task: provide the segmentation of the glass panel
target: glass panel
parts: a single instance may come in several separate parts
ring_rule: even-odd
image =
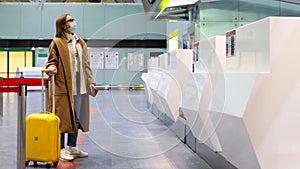
[[[7,72],[7,52],[5,51],[0,51],[0,72]],[[6,74],[0,74],[0,77],[6,77]]]
[[[225,32],[226,32],[232,29],[237,27],[238,25],[238,23],[236,22],[201,22],[200,25],[200,31],[201,29],[200,35],[200,39],[206,39],[206,38],[218,35],[222,35],[225,36]]]
[[[295,4],[289,3],[281,2],[281,11],[280,11],[282,16],[298,16],[299,18],[300,14],[300,8],[299,4]]]
[[[19,51],[15,52],[10,52],[9,55],[9,71],[11,72],[15,72],[17,71],[17,67],[24,67],[25,65],[25,55],[24,57],[25,53],[22,51]],[[13,73],[12,75],[8,75],[11,77],[15,77],[15,76]]]
[[[237,21],[238,19],[238,0],[227,0],[225,1],[218,1],[203,3],[200,4],[200,21],[224,21],[222,22],[229,21]]]
[[[240,1],[239,6],[239,21],[251,22],[270,16],[279,16],[280,14],[279,12],[280,2],[276,1],[264,0],[260,0],[258,1],[250,1],[248,2],[244,1]]]
[[[33,65],[33,53],[34,52],[28,51],[26,53],[26,65],[24,66],[28,67],[32,67]]]
[[[243,26],[251,23],[253,22],[239,22],[239,26]]]

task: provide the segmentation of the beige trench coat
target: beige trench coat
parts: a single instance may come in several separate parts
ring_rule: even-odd
[[[71,68],[69,52],[67,40],[64,38],[59,38],[55,37],[52,41],[49,47],[49,54],[47,63],[46,68],[52,65],[55,65],[57,69],[57,73],[55,77],[55,111],[56,115],[60,118],[61,123],[60,127],[61,133],[74,133],[76,130],[75,116],[74,109],[74,102],[72,92],[72,83]],[[79,41],[82,47],[83,52],[82,59],[83,69],[86,82],[86,87],[88,92],[88,86],[95,83],[92,71],[90,67],[87,48],[86,44],[83,39],[80,38]],[[90,117],[89,106],[89,95],[84,93],[82,100],[82,104],[78,107],[80,107],[80,112],[76,112],[82,127],[85,132],[89,131],[89,121]],[[52,111],[52,98],[50,94],[48,107],[48,111]]]

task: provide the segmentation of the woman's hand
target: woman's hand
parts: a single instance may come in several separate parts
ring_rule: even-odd
[[[48,67],[49,71],[49,75],[57,74],[57,71],[56,66],[52,65]]]
[[[89,87],[89,95],[92,95],[90,96],[95,97],[97,95],[98,91],[94,85],[95,84],[90,84]]]

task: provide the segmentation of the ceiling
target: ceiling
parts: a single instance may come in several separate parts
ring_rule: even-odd
[[[300,4],[300,0],[282,0],[280,1],[292,3]]]
[[[142,3],[142,1],[150,1],[148,0],[45,0],[48,2],[67,2],[65,1],[72,2],[70,1],[77,2],[84,2],[88,1],[92,2],[111,3]],[[190,5],[194,4],[199,1],[203,3],[207,2],[218,1],[226,1],[224,0],[170,0],[167,5],[167,7],[171,7],[182,6]],[[275,1],[279,1],[291,3],[300,4],[300,0],[273,0]],[[31,0],[0,0],[0,2],[28,2]],[[245,1],[253,2],[253,0],[242,0]],[[161,0],[150,0],[153,1],[163,1]],[[39,0],[37,0],[33,2],[39,2]]]
[[[141,0],[0,0],[0,2],[90,2],[107,3],[141,3]]]

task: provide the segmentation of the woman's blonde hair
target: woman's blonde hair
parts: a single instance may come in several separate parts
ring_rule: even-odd
[[[56,35],[54,36],[59,37],[65,36],[64,35],[64,27],[66,23],[66,19],[69,14],[64,14],[60,16],[56,19]]]

